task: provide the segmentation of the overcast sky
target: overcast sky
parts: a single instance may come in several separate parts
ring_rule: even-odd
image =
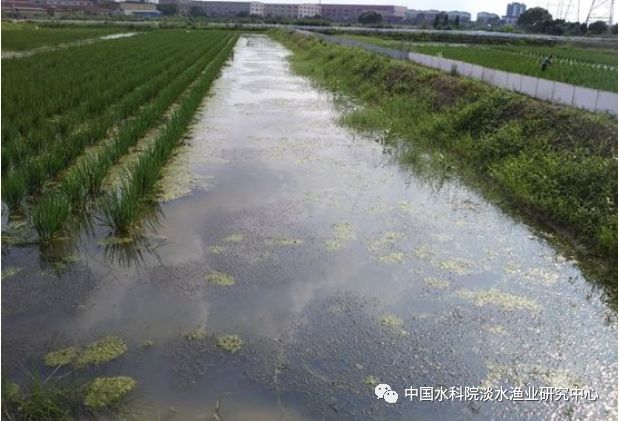
[[[507,5],[510,1],[492,0],[321,0],[325,4],[329,3],[338,4],[336,3],[377,4],[392,4],[405,6],[411,9],[424,10],[424,9],[453,10],[460,10],[470,12],[474,21],[478,12],[483,11],[495,13],[501,16],[505,15]],[[564,18],[565,13],[568,3],[571,3],[569,10],[568,20],[573,21],[577,20],[577,4],[580,3],[580,21],[584,21],[591,4],[591,0],[545,0],[529,1],[523,0],[528,8],[538,6],[547,8],[555,18]],[[266,2],[289,3],[311,3],[319,1],[317,0],[261,0]],[[609,6],[600,6],[595,14],[598,17],[605,16],[604,20],[608,19]],[[610,5],[610,0],[597,0],[598,4],[605,3]],[[557,14],[560,3],[563,3],[562,13],[558,16]],[[617,22],[617,11],[615,7],[614,21]]]

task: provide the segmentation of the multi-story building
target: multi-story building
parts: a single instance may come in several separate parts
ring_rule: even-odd
[[[445,13],[448,15],[449,22],[455,22],[457,18],[459,18],[459,22],[462,24],[471,22],[471,14],[467,12],[461,11],[450,11]]]
[[[152,3],[127,1],[125,2],[120,2],[119,6],[122,13],[126,15],[138,17],[157,17],[162,14],[157,9],[156,4]],[[58,0],[61,2],[66,0]]]
[[[417,25],[433,24],[436,16],[442,12],[438,10],[406,10],[406,17],[408,21]]]
[[[526,5],[523,3],[518,3],[514,2],[508,4],[506,14],[502,19],[507,23],[512,24],[516,24],[520,15],[526,11]]]
[[[264,16],[265,14],[265,4],[260,2],[250,2],[250,15],[255,16]]]
[[[269,3],[264,4],[264,16],[269,17],[275,18],[279,18],[296,19],[299,15],[299,6],[300,5],[296,4]]]
[[[252,2],[217,1],[207,1],[205,9],[206,13],[209,17],[225,17],[248,16],[250,15],[258,9],[255,5],[252,9]]]
[[[364,12],[373,11],[382,15],[385,22],[399,22],[405,19],[406,15],[406,8],[402,6],[384,5],[365,5],[343,4],[321,4],[321,16],[326,19],[337,21],[349,21],[347,22],[357,21],[359,16]]]
[[[478,24],[489,25],[496,25],[500,23],[500,19],[499,15],[492,13],[484,12],[481,12],[477,13],[477,19],[476,19]]]
[[[304,3],[299,5],[299,11],[298,18],[311,18],[323,15],[322,14],[321,9],[321,4],[311,3]]]

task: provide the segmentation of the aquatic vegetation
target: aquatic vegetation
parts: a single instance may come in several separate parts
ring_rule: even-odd
[[[84,401],[85,405],[94,410],[99,410],[112,407],[120,402],[125,396],[128,393],[134,389],[137,383],[134,379],[126,376],[118,376],[116,377],[99,377],[93,380],[86,388],[86,393]]]
[[[541,310],[541,308],[539,304],[533,300],[525,297],[500,291],[494,288],[486,290],[480,290],[476,291],[463,289],[458,291],[458,295],[462,298],[472,301],[478,307],[489,305],[494,305],[509,310],[525,310],[533,312],[537,312]]]
[[[147,340],[143,342],[141,346],[142,349],[147,349],[152,348],[155,344],[156,343],[152,340]]]
[[[236,281],[231,275],[218,271],[212,271],[206,274],[206,280],[211,283],[222,286],[230,286],[235,285]]]
[[[454,273],[460,275],[464,275],[472,273],[473,263],[466,259],[459,258],[455,259],[450,259],[441,261],[438,263],[438,267],[443,270]]]
[[[190,341],[201,341],[207,338],[206,330],[202,327],[197,327],[197,328],[191,331],[184,334],[184,338]]]
[[[487,330],[491,333],[498,335],[503,335],[507,332],[505,328],[501,325],[495,324],[497,325],[491,325],[487,327]]]
[[[449,288],[450,284],[449,281],[443,279],[432,277],[426,277],[425,279],[424,277],[424,282],[430,287],[438,289],[445,289]]]
[[[44,356],[44,360],[45,364],[52,367],[69,365],[73,363],[77,360],[79,353],[79,348],[73,347],[69,347],[59,350],[50,352]]]
[[[525,279],[537,282],[540,282],[548,286],[553,286],[559,279],[559,274],[556,272],[554,272],[540,268],[532,268],[525,272],[523,276]]]
[[[216,344],[219,348],[227,352],[231,353],[235,353],[241,350],[243,343],[242,339],[237,335],[222,335],[217,337]]]
[[[392,252],[387,254],[379,256],[379,261],[383,263],[403,263],[405,257],[404,253],[400,252]]]
[[[405,336],[409,334],[404,328],[404,321],[397,317],[398,316],[388,314],[381,317],[380,321],[382,326],[387,328],[393,333],[399,336]]]
[[[46,241],[51,240],[53,236],[57,233],[70,213],[71,209],[69,200],[63,195],[45,196],[32,210],[32,220],[35,228],[40,236],[41,240]]]
[[[216,246],[209,246],[207,250],[211,253],[216,255],[220,255],[225,253],[226,249],[227,248],[223,246],[219,246],[215,245]]]
[[[538,365],[530,365],[512,366],[503,364],[489,363],[487,366],[487,372],[486,376],[481,383],[481,387],[498,387],[504,380],[510,384],[519,386],[528,384],[535,380],[539,381],[545,386],[559,388],[572,388],[583,387],[583,383],[573,376],[569,371],[565,370],[545,368]]]
[[[335,251],[339,250],[345,246],[349,242],[356,238],[353,225],[348,223],[337,223],[333,225],[333,230],[334,238],[325,241],[326,246],[328,251]]]
[[[299,239],[291,238],[275,238],[272,240],[275,245],[287,247],[290,246],[295,246],[303,244],[303,241]]]
[[[125,353],[127,349],[126,345],[118,336],[107,336],[89,345],[83,350],[79,354],[75,361],[75,365],[79,368],[89,365],[99,365],[110,361],[119,357]]]
[[[222,241],[229,243],[239,243],[243,241],[244,239],[244,235],[242,234],[236,233],[238,234],[231,234],[223,238]]]
[[[10,267],[3,270],[2,271],[0,276],[2,280],[6,280],[15,275],[23,270],[23,268],[15,267]]]
[[[368,375],[364,380],[364,384],[371,386],[373,386],[373,387],[379,384],[380,382],[378,378],[372,375]]]
[[[99,241],[99,244],[103,246],[111,246],[127,244],[134,242],[134,238],[132,237],[125,237],[109,236]]]

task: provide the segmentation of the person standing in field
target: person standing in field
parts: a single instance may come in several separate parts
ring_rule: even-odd
[[[542,71],[546,71],[552,64],[551,59],[552,61],[552,55],[548,55],[550,56],[545,57],[541,65],[541,69]]]

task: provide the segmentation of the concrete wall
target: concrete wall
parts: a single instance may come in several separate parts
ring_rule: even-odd
[[[339,38],[315,32],[296,30],[308,36],[316,36],[333,43],[361,48],[397,59],[409,60],[419,64],[446,72],[454,71],[463,76],[482,81],[491,85],[511,91],[559,104],[566,105],[590,111],[608,113],[616,116],[618,112],[618,93],[604,91],[538,78],[488,68],[456,60],[447,59],[435,56],[409,52],[377,46],[350,39]]]

